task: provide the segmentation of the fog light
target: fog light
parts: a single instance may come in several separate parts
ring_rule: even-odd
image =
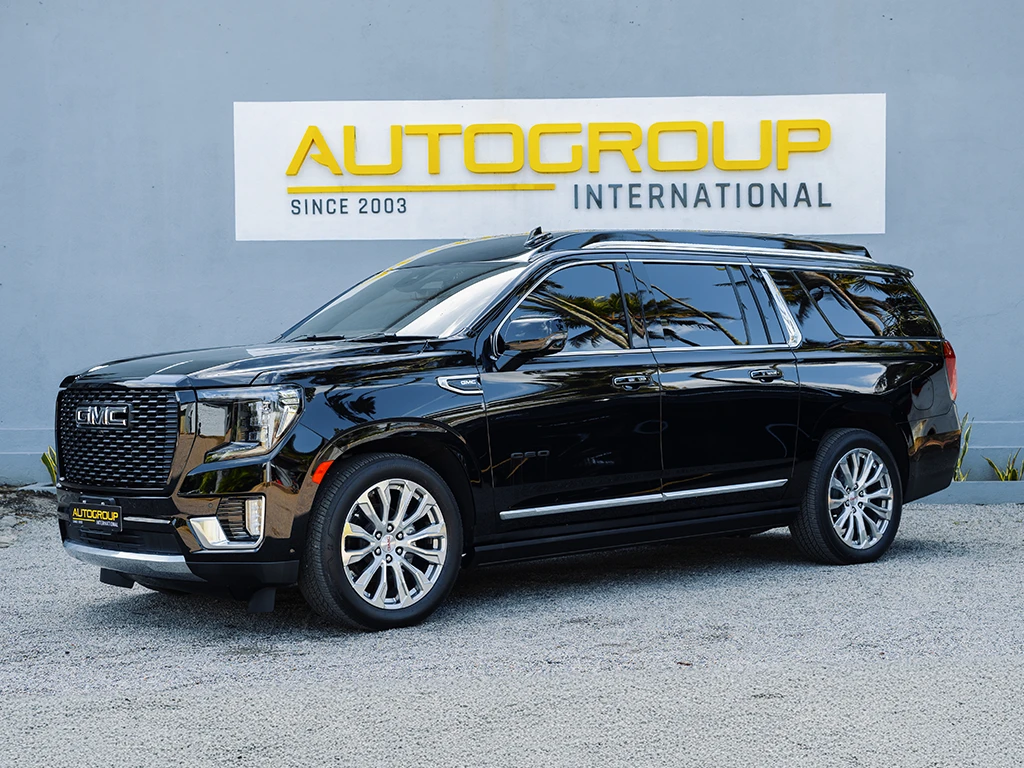
[[[264,537],[265,521],[265,498],[261,497],[226,497],[219,500],[216,516],[191,517],[188,522],[197,540],[203,549],[224,550],[252,550],[259,547]]]
[[[248,533],[253,537],[258,539],[262,537],[263,533],[264,521],[265,514],[263,497],[245,499],[245,527]]]

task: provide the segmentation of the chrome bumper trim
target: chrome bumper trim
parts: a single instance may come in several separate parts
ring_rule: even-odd
[[[203,581],[191,572],[182,555],[172,555],[128,552],[91,546],[72,541],[64,541],[64,548],[69,555],[88,564],[134,576],[151,577],[182,581]]]

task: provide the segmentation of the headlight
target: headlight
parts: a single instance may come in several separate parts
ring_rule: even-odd
[[[263,455],[273,450],[281,441],[300,414],[303,404],[302,389],[295,387],[249,387],[207,390],[198,391],[198,430],[200,438],[220,438],[224,441],[208,450],[205,457],[206,462]]]

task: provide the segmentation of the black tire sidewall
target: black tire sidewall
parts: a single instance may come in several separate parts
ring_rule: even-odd
[[[321,542],[320,561],[325,582],[334,601],[340,605],[344,613],[361,625],[374,629],[383,629],[414,624],[423,620],[442,603],[454,584],[460,570],[463,538],[461,518],[455,498],[448,486],[433,470],[415,459],[395,456],[383,458],[359,469],[347,478],[341,492],[333,497]],[[440,576],[425,596],[410,607],[399,609],[380,609],[365,602],[348,581],[341,557],[342,532],[349,509],[367,488],[380,481],[397,478],[410,480],[426,488],[436,501],[446,525],[448,552]]]
[[[820,465],[816,480],[808,490],[814,495],[812,501],[814,512],[828,548],[845,563],[864,563],[876,560],[889,549],[898,531],[902,509],[902,485],[900,473],[891,452],[882,440],[867,431],[852,430],[829,446],[820,458]],[[886,464],[892,481],[893,497],[893,511],[888,527],[880,540],[869,549],[856,549],[847,545],[835,530],[828,505],[828,490],[831,477],[840,459],[850,451],[858,448],[866,448],[878,454]]]

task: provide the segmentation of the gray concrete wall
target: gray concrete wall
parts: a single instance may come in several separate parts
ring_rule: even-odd
[[[1024,113],[1019,97],[1024,19],[1018,0],[986,2],[839,0],[621,3],[617,0],[486,2],[169,2],[0,0],[0,482],[43,478],[37,455],[52,441],[52,403],[62,376],[104,360],[155,351],[267,339],[352,282],[431,242],[239,243],[234,242],[232,102],[251,100],[292,100],[733,95],[868,92],[888,93],[887,234],[862,238],[878,259],[910,265],[959,353],[961,408],[976,418],[974,452],[998,456],[1024,443],[1022,339],[1024,304],[1021,287],[1020,180],[1024,175],[1024,150],[1017,137]]]

